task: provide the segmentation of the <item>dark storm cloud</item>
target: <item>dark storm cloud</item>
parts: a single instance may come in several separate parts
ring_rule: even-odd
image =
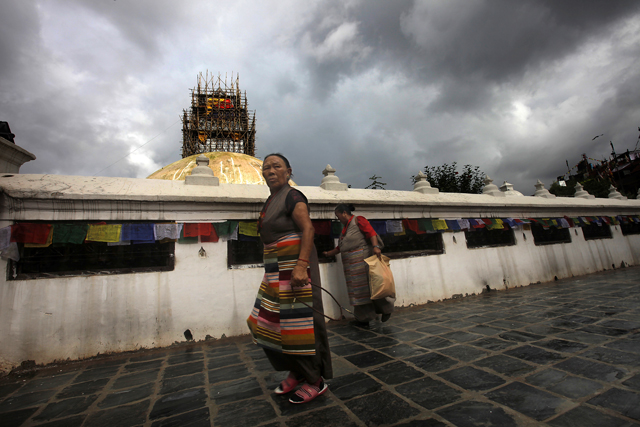
[[[573,50],[586,39],[597,36],[620,18],[636,12],[639,7],[637,2],[619,2],[615,7],[611,7],[611,2],[587,2],[581,1],[555,2],[493,0],[482,2],[448,2],[443,8],[436,3],[417,3],[411,15],[403,17],[405,31],[420,48],[425,65],[438,74],[446,74],[461,78],[471,75],[480,75],[487,81],[502,82],[521,75],[525,71],[562,57]]]
[[[392,189],[411,189],[410,177],[426,166],[453,163],[478,165],[500,184],[506,179],[527,195],[538,178],[548,184],[565,170],[564,159],[575,165],[583,152],[599,158],[610,153],[609,139],[621,150],[635,146],[640,97],[639,2],[621,1],[391,1],[246,2],[242,0],[233,3],[153,1],[10,0],[0,15],[0,54],[12,60],[0,62],[0,120],[8,120],[19,144],[39,157],[23,167],[23,172],[124,176],[144,176],[180,158],[182,109],[187,109],[198,72],[242,73],[241,89],[248,92],[249,107],[257,112],[257,156],[280,150],[291,159],[299,185],[318,185],[327,162],[336,168],[342,181],[363,188],[375,172]],[[595,134],[606,134],[592,143]]]
[[[320,58],[307,52],[307,64],[315,84],[314,92],[324,98],[333,90],[340,79],[360,73],[371,66],[400,72],[425,84],[444,84],[442,101],[434,105],[436,111],[448,111],[447,108],[466,108],[466,103],[479,101],[478,93],[486,90],[470,88],[467,81],[474,85],[506,84],[521,78],[526,71],[534,71],[572,52],[587,39],[599,36],[608,31],[612,23],[639,12],[640,3],[633,1],[578,1],[556,2],[494,0],[482,2],[459,1],[444,2],[364,2],[355,7],[343,2],[332,2],[321,6],[322,10],[304,31],[315,46],[321,46],[334,30],[347,23],[355,23],[358,27],[358,36],[353,40],[364,53],[368,48],[372,53],[363,57],[357,56]],[[449,90],[455,91],[458,84],[465,85],[470,98],[451,94]]]
[[[8,84],[6,79],[13,77],[18,70],[22,69],[29,60],[29,55],[33,54],[39,43],[38,32],[40,26],[39,24],[37,11],[32,2],[24,1],[26,2],[11,2],[3,4],[0,16],[0,84]]]
[[[589,42],[607,39],[622,21],[638,13],[640,4],[632,1],[610,2],[570,2],[506,1],[460,2],[365,2],[356,5],[342,2],[323,3],[315,19],[301,30],[301,50],[310,79],[311,93],[322,107],[333,101],[332,96],[339,91],[341,82],[356,79],[373,69],[389,76],[402,75],[404,80],[400,85],[412,88],[433,88],[438,94],[424,107],[422,119],[428,120],[439,115],[457,115],[447,137],[412,130],[408,141],[392,137],[380,141],[377,149],[358,153],[356,164],[380,166],[382,160],[397,157],[400,151],[413,145],[420,147],[403,164],[416,167],[443,162],[470,163],[475,158],[471,153],[484,150],[487,157],[475,157],[478,161],[496,158],[495,163],[482,164],[482,169],[529,181],[535,176],[549,181],[562,171],[562,161],[546,154],[560,145],[563,156],[576,158],[584,147],[580,145],[582,136],[567,134],[547,148],[534,133],[506,141],[496,120],[513,109],[513,101],[527,95],[553,90],[555,68]],[[496,122],[495,129],[474,132],[462,131],[472,117]],[[394,187],[404,186],[404,177],[392,168],[385,168],[386,175]],[[351,37],[344,38],[342,45],[335,42],[335,33],[349,25],[358,29]],[[608,103],[634,102],[620,90],[618,96],[602,101]],[[342,56],[330,50],[331,40],[353,54]],[[343,161],[339,158],[335,162],[334,167],[355,167],[354,161]],[[586,123],[574,132],[590,134],[593,123]],[[341,146],[328,142],[328,150],[345,151]],[[545,108],[553,108],[552,99],[545,99]],[[630,84],[637,83],[639,78],[630,77]],[[359,186],[368,183],[360,177]],[[398,127],[394,135],[402,133]],[[558,103],[566,101],[558,97]],[[368,109],[376,110],[375,104]],[[524,173],[533,169],[538,172]]]
[[[67,1],[45,4],[28,1],[8,2],[0,15],[2,36],[0,44],[5,59],[0,64],[8,64],[16,71],[0,73],[1,119],[9,121],[17,143],[36,154],[37,160],[24,165],[22,172],[93,175],[140,176],[140,165],[122,158],[177,120],[180,105],[167,100],[168,94],[163,87],[150,93],[144,89],[144,70],[156,68],[161,52],[157,28],[170,29],[179,13],[174,7],[144,9],[142,3],[114,2],[75,2]],[[168,150],[153,152],[138,150],[138,161],[151,163],[165,160]],[[150,111],[155,111],[144,123],[133,124]],[[171,134],[174,144],[179,137],[179,131]],[[172,154],[179,151],[176,146]],[[49,46],[55,46],[55,53]]]
[[[391,2],[365,2],[354,5],[340,0],[331,0],[326,2],[317,4],[313,19],[303,28],[300,36],[301,54],[305,61],[312,80],[312,93],[321,100],[325,100],[335,89],[341,79],[361,73],[372,67],[381,67],[391,70],[397,69],[394,62],[398,60],[400,51],[409,54],[407,47],[408,41],[401,28],[401,16],[411,9],[412,0],[399,0]],[[353,50],[344,55],[339,55],[346,50],[346,46],[335,46],[336,52],[317,52],[328,49],[327,43],[340,28],[350,24],[355,25],[358,35],[346,43]],[[402,58],[406,66],[409,58]]]
[[[65,0],[64,3],[69,7],[83,8],[89,11],[95,16],[105,20],[115,28],[123,38],[127,40],[131,55],[141,54],[148,58],[162,54],[163,42],[168,42],[166,36],[170,37],[175,27],[181,24],[190,8],[188,2],[164,2],[160,3],[148,0],[134,1],[99,1]],[[210,21],[207,26],[211,26]]]

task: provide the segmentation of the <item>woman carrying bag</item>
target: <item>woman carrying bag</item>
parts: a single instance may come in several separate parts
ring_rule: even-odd
[[[366,218],[351,214],[356,209],[351,205],[339,204],[335,209],[335,215],[342,224],[343,228],[337,247],[330,251],[325,251],[324,256],[329,257],[341,253],[350,304],[354,306],[354,314],[358,325],[363,326],[368,325],[370,321],[375,319],[377,314],[382,314],[381,321],[386,322],[390,317],[394,307],[393,301],[386,298],[372,300],[369,282],[369,268],[365,259],[374,255],[381,259],[381,244],[376,233]]]

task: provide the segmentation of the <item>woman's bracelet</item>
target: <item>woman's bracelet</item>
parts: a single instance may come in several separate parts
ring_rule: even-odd
[[[308,263],[306,264],[310,264],[310,262],[308,260],[300,258],[299,257],[297,261],[302,261]]]

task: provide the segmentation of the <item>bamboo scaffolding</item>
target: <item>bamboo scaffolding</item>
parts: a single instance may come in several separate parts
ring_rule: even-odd
[[[225,73],[224,80],[220,74],[215,76],[207,71],[199,74],[196,88],[191,89],[191,107],[187,110],[183,110],[182,123],[183,140],[182,153],[183,158],[196,154],[218,151],[241,153],[255,157],[255,110],[247,110],[246,92],[242,93],[239,87],[239,76],[232,73],[229,81]]]

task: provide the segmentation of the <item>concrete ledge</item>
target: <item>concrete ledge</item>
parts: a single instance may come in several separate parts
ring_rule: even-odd
[[[35,160],[36,156],[28,151],[9,141],[4,138],[0,137],[0,173],[18,173],[21,166],[28,161]]]

